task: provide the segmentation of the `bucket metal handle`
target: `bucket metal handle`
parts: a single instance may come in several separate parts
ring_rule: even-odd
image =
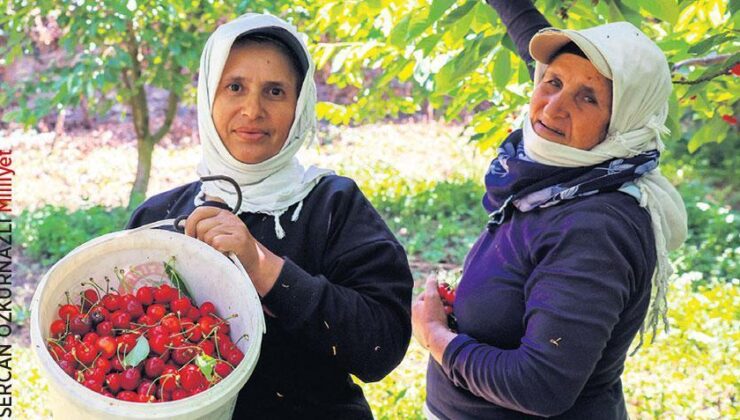
[[[241,207],[242,199],[242,193],[241,189],[238,184],[233,178],[223,175],[212,175],[210,176],[205,176],[200,178],[201,182],[215,181],[222,180],[230,183],[234,188],[236,192],[237,196],[237,200],[235,205],[233,209],[231,209],[232,213],[237,214]],[[183,233],[185,228],[180,225],[183,220],[187,219],[188,215],[181,215],[174,219],[173,226],[176,231]]]

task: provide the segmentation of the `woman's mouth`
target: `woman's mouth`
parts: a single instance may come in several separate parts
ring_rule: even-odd
[[[243,140],[252,142],[261,140],[263,137],[268,136],[266,132],[262,130],[250,128],[238,128],[233,131],[236,136]]]
[[[541,127],[543,129],[547,132],[560,136],[564,136],[565,134],[564,133],[560,131],[550,127],[544,124],[541,120],[537,120],[535,123],[535,128]]]

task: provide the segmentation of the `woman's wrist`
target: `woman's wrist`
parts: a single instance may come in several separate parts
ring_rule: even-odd
[[[255,254],[250,261],[245,261],[241,259],[247,273],[252,281],[259,296],[264,297],[272,288],[276,282],[284,264],[284,260],[270,251],[256,241],[256,245]]]
[[[431,355],[437,363],[442,364],[443,355],[445,350],[449,344],[457,335],[444,325],[438,325],[429,329],[429,334],[427,340],[427,345]]]

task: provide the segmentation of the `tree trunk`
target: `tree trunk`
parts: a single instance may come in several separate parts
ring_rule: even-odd
[[[153,149],[155,144],[151,137],[147,137],[137,139],[137,170],[135,179],[130,194],[128,204],[128,209],[134,209],[143,201],[146,196],[151,169]]]

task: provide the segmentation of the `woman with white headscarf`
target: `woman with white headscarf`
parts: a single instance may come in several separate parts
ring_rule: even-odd
[[[200,176],[226,175],[238,183],[243,199],[235,214],[229,210],[238,205],[237,193],[228,182],[194,182],[149,198],[133,215],[128,227],[135,227],[157,220],[186,216],[185,233],[202,240],[221,252],[233,252],[244,265],[262,301],[266,316],[266,331],[257,367],[239,395],[234,418],[373,418],[361,389],[350,379],[350,373],[367,382],[380,380],[402,360],[410,339],[410,308],[412,280],[404,250],[353,181],[317,167],[304,168],[295,156],[299,149],[316,135],[314,64],[303,40],[294,27],[273,16],[249,13],[221,26],[210,37],[202,54],[198,84],[198,127],[204,155],[197,171]],[[214,287],[219,287],[218,279],[212,279]]]
[[[411,309],[414,335],[430,351],[425,412],[429,418],[466,418],[511,419],[546,417],[574,419],[624,419],[628,418],[620,378],[627,352],[636,335],[665,321],[667,280],[671,272],[667,252],[680,246],[686,235],[686,213],[679,194],[659,172],[658,165],[672,85],[667,60],[659,48],[637,28],[623,21],[579,31],[553,29],[529,1],[490,0],[526,62],[535,61],[535,86],[522,129],[513,131],[503,143],[485,176],[486,192],[482,202],[489,215],[488,227],[468,254],[454,304],[457,330],[449,329],[434,278]]]

